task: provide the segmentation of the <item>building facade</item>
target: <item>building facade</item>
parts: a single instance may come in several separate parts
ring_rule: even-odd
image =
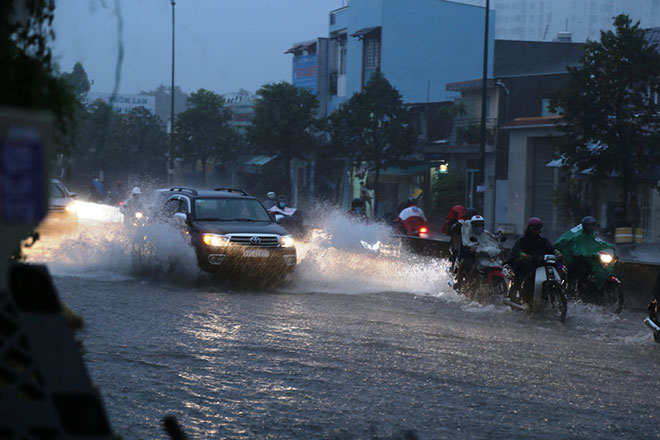
[[[401,93],[404,103],[419,103],[449,101],[457,95],[446,90],[446,84],[463,78],[480,76],[483,69],[484,26],[485,8],[441,0],[418,0],[412,8],[410,3],[381,0],[353,0],[346,6],[330,12],[328,52],[328,113],[332,112],[343,102],[362,89],[373,72],[380,70],[394,87]],[[492,44],[494,32],[495,13],[490,11],[488,73],[492,72]]]
[[[660,26],[660,3],[656,0],[584,0],[580,1],[568,0],[490,0],[490,7],[497,12],[497,22],[495,28],[495,38],[499,40],[560,41],[584,42],[588,39],[600,40],[600,30],[614,30],[613,17],[623,13],[629,15],[634,22],[639,21],[642,28]],[[467,4],[485,6],[486,0],[455,0]]]

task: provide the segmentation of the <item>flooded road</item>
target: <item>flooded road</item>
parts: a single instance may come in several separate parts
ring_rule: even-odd
[[[442,261],[402,255],[396,258],[359,253],[351,247],[359,236],[374,244],[385,233],[376,226],[354,225],[339,216],[329,219],[321,238],[300,247],[300,263],[294,279],[274,289],[222,286],[187,263],[191,254],[172,239],[165,240],[156,261],[136,268],[120,235],[109,226],[50,242],[46,240],[34,249],[28,259],[49,265],[61,298],[83,316],[87,324],[79,334],[85,349],[85,360],[95,383],[99,386],[114,430],[125,438],[167,438],[159,422],[166,414],[174,414],[190,438],[395,439],[412,433],[421,439],[453,438],[540,439],[583,438],[660,438],[659,399],[657,374],[660,349],[642,323],[644,312],[627,310],[617,317],[598,307],[569,303],[567,322],[561,323],[549,316],[530,317],[502,306],[474,304],[449,289]]]

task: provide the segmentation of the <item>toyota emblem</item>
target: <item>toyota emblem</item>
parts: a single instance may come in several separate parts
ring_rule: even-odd
[[[252,244],[257,245],[261,243],[261,238],[257,236],[254,236],[250,238],[251,245]]]

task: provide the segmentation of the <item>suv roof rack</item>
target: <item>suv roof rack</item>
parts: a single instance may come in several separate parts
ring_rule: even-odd
[[[193,195],[198,195],[198,193],[195,189],[187,187],[172,187],[168,190],[175,192],[188,192],[192,194]]]
[[[241,189],[236,188],[224,187],[220,187],[218,188],[214,188],[214,191],[223,191],[245,196],[249,196],[249,194],[245,191]]]

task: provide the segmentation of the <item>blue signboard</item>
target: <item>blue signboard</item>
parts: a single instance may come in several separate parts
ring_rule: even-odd
[[[292,84],[297,87],[308,88],[312,93],[317,94],[317,82],[318,54],[311,54],[309,55],[303,55],[294,57],[293,66]]]
[[[14,126],[7,128],[0,142],[0,181],[1,221],[18,223],[23,222],[38,223],[46,214],[43,154],[44,145],[42,137],[36,128],[29,126]]]

